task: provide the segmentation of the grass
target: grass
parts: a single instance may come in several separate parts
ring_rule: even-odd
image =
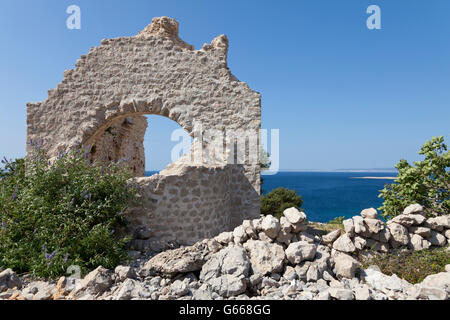
[[[309,221],[308,228],[308,232],[312,234],[323,235],[335,230],[340,229],[344,232],[343,220],[345,220],[345,217],[338,217],[332,220],[331,219],[328,223],[310,222]]]
[[[436,248],[434,249],[427,249],[419,251],[401,251],[384,254],[378,254],[370,258],[361,258],[364,269],[372,265],[377,265],[384,274],[391,275],[395,274],[399,277],[413,284],[419,283],[423,281],[423,279],[429,275],[445,271],[445,266],[450,263],[450,252],[446,250],[448,248]]]

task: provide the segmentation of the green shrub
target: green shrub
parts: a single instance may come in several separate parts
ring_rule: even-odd
[[[295,190],[286,189],[280,187],[271,191],[266,195],[261,197],[261,214],[266,215],[270,214],[278,218],[282,216],[284,210],[291,207],[295,207],[299,209],[303,203],[302,197],[296,194]]]
[[[450,263],[450,252],[446,251],[446,248],[437,248],[433,249],[417,251],[401,251],[397,253],[381,254],[369,259],[365,258],[362,262],[364,268],[374,265],[378,266],[383,273],[389,275],[395,274],[399,277],[413,284],[420,283],[426,276],[445,271],[445,266]]]
[[[107,166],[88,162],[88,151],[72,151],[61,154],[50,164],[49,160],[41,146],[34,144],[34,150],[27,158],[14,161],[3,160],[4,168],[0,170],[0,267],[11,268],[17,272],[29,272],[38,277],[53,277],[64,274],[70,265],[78,265],[84,273],[100,265],[109,268],[113,267],[126,257],[124,247],[129,238],[116,235],[116,231],[124,222],[123,212],[136,193],[135,188],[127,185],[127,179],[131,177],[130,171],[119,164],[111,164]]]
[[[445,144],[442,136],[440,137],[434,137],[423,145],[419,154],[425,156],[424,161],[416,161],[413,166],[403,159],[394,167],[398,169],[398,175],[393,184],[387,185],[380,192],[379,197],[384,198],[384,204],[378,209],[382,211],[382,216],[387,219],[392,218],[402,213],[403,209],[409,205],[415,203],[423,205],[428,216],[450,214],[450,171],[448,170],[450,166],[450,155]]]

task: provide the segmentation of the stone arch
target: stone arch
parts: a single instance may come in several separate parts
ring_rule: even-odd
[[[147,125],[142,115],[153,114],[167,117],[175,121],[193,137],[196,123],[200,123],[203,130],[243,130],[259,132],[261,108],[259,94],[232,75],[227,65],[228,40],[225,35],[218,36],[209,44],[204,44],[200,50],[196,50],[178,37],[178,22],[168,17],[153,18],[151,24],[135,36],[101,40],[101,46],[93,48],[76,62],[75,69],[65,71],[63,80],[56,88],[48,92],[48,97],[44,102],[27,104],[27,139],[43,139],[51,157],[70,148],[91,145],[97,146],[92,157],[99,157],[105,161],[112,160],[128,152],[135,157],[135,174],[139,177],[143,150],[139,146],[143,128]],[[169,228],[165,238],[173,237],[181,242],[191,242],[213,234],[201,230],[211,230],[215,233],[233,228],[246,218],[259,216],[259,163],[248,163],[240,165],[226,162],[203,162],[200,166],[189,161],[189,157],[183,157],[153,178],[137,178],[139,183],[148,188],[148,197],[141,201],[141,213],[129,216],[144,226],[153,224],[155,237],[161,236],[157,228]],[[178,208],[172,220],[165,221],[165,225],[154,223],[156,218],[161,220],[174,202],[164,202],[170,192],[176,192],[170,186],[180,186],[188,177],[194,184],[203,182],[204,192],[210,187],[225,194],[219,199],[208,198],[207,194],[191,196],[198,216],[206,222],[202,225],[197,221],[183,224],[183,213],[190,212],[187,207]],[[114,156],[108,156],[113,140],[103,135],[113,126],[123,135],[115,142],[118,146]],[[195,148],[203,147],[209,142],[194,140]],[[153,197],[160,192],[159,206],[155,209]],[[148,213],[155,210],[160,212],[155,216]],[[168,194],[161,195],[162,185]],[[132,150],[133,143],[137,143],[136,149]]]

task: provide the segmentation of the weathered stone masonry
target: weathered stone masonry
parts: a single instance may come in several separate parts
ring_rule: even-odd
[[[76,62],[75,69],[65,71],[63,80],[56,88],[48,92],[48,97],[44,102],[27,104],[27,139],[43,140],[51,156],[75,147],[91,147],[90,159],[109,163],[127,157],[141,187],[140,204],[127,213],[131,228],[135,235],[144,242],[159,239],[190,243],[231,229],[240,224],[243,219],[257,217],[259,213],[259,165],[255,163],[235,164],[219,159],[204,159],[201,165],[192,162],[192,158],[186,155],[153,177],[143,177],[145,170],[143,139],[148,124],[144,115],[153,114],[164,116],[176,121],[194,138],[195,123],[200,123],[202,131],[213,129],[223,131],[247,130],[257,132],[260,128],[260,94],[252,90],[233,76],[227,66],[228,40],[225,35],[221,35],[197,51],[178,37],[178,23],[170,17],[153,18],[151,24],[136,36],[102,40],[100,46],[93,48]],[[194,140],[193,148],[207,147],[209,142],[206,138],[202,141]]]

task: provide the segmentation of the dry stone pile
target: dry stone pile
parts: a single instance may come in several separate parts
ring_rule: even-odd
[[[347,253],[353,253],[368,249],[383,252],[387,252],[391,249],[395,249],[403,247],[413,250],[418,250],[427,249],[433,246],[441,247],[450,243],[450,215],[426,218],[422,205],[414,204],[406,207],[402,214],[397,216],[386,223],[378,219],[378,215],[376,210],[372,208],[363,210],[360,215],[343,221],[345,232],[341,236],[339,232],[335,231],[323,237],[323,242],[329,245],[335,250]]]
[[[0,299],[22,300],[73,299],[128,300],[133,299],[171,300],[240,299],[357,300],[450,299],[450,264],[443,272],[426,277],[423,282],[413,285],[395,275],[389,276],[382,273],[374,266],[363,269],[353,253],[367,249],[386,250],[402,247],[418,250],[418,239],[422,247],[435,245],[442,246],[448,243],[449,217],[425,218],[419,205],[413,205],[405,209],[404,213],[386,224],[378,219],[376,209],[366,209],[358,216],[344,222],[345,232],[335,230],[323,236],[315,235],[309,230],[306,215],[295,208],[288,208],[279,220],[270,215],[251,220],[246,220],[232,231],[222,233],[212,239],[206,239],[189,246],[164,251],[150,257],[146,256],[137,259],[129,266],[119,266],[112,270],[99,267],[80,280],[63,277],[56,282],[34,281],[18,276],[10,269],[0,272]]]

